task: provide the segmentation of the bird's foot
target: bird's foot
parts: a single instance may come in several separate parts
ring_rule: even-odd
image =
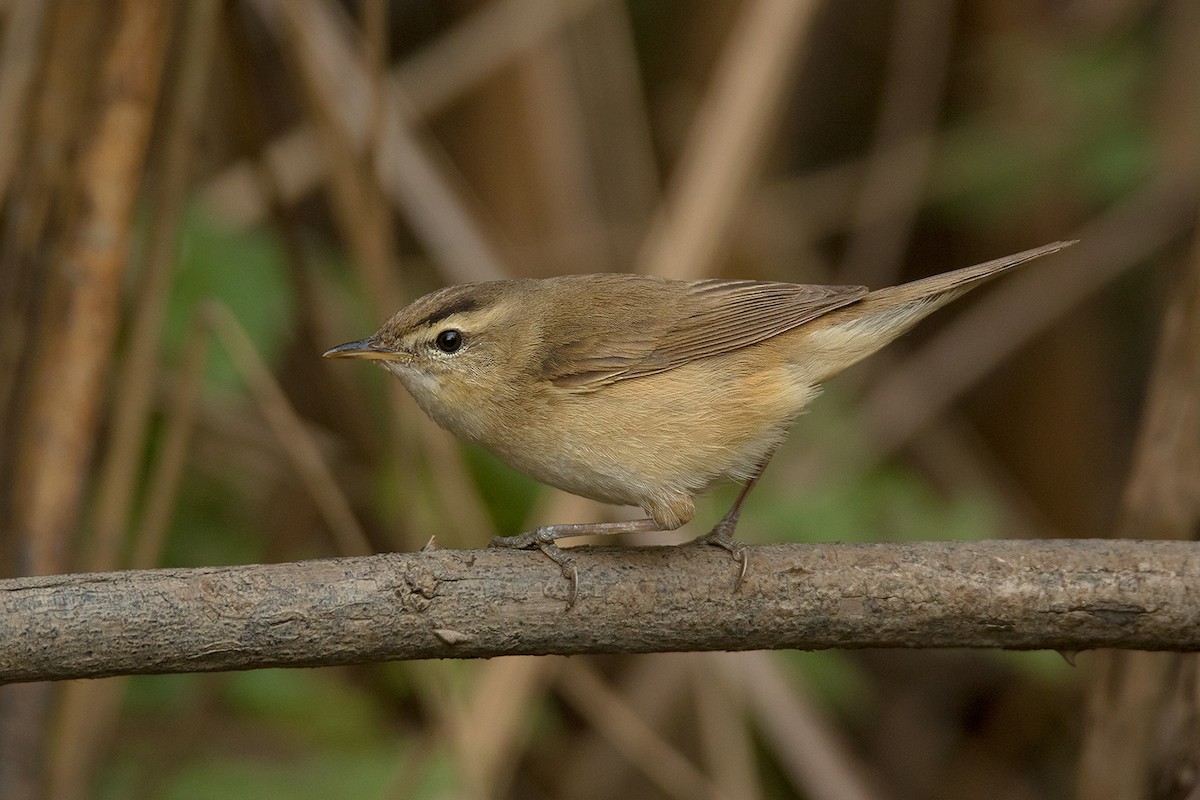
[[[489,546],[516,549],[538,549],[559,566],[570,587],[567,598],[565,610],[570,610],[576,602],[578,591],[578,572],[573,558],[555,543],[556,539],[561,537],[562,533],[556,530],[557,526],[550,525],[515,535],[494,537]]]
[[[732,591],[737,592],[742,586],[748,570],[748,559],[746,545],[742,542],[733,538],[728,527],[721,521],[708,534],[701,536],[694,540],[696,543],[717,546],[729,552],[733,559],[741,565]]]

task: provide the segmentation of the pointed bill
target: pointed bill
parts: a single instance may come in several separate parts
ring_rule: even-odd
[[[370,360],[401,361],[411,359],[412,355],[406,352],[395,350],[381,345],[372,337],[367,339],[346,343],[327,350],[322,355],[326,358],[352,358]]]

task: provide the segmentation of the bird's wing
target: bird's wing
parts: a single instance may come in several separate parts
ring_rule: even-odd
[[[609,310],[601,324],[579,327],[576,333],[557,342],[543,363],[543,376],[556,386],[577,391],[593,391],[611,383],[655,374],[695,361],[754,345],[797,327],[832,310],[854,302],[868,293],[866,287],[806,285],[742,280],[710,279],[683,284],[683,290],[675,295],[675,308],[646,310],[639,315],[634,309],[615,307]]]

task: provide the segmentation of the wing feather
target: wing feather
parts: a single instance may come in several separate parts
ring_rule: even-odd
[[[580,324],[572,334],[555,343],[542,366],[543,376],[557,386],[578,391],[594,391],[612,383],[658,373],[695,361],[758,344],[866,296],[865,286],[825,286],[739,280],[711,279],[680,284],[671,308],[662,308],[663,292],[646,293],[645,301],[613,305],[590,324]]]

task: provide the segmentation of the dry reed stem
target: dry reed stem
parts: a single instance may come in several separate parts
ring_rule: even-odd
[[[14,488],[13,473],[21,468],[18,462],[21,437],[27,433],[25,407],[28,402],[32,368],[38,358],[37,318],[48,315],[44,281],[53,265],[52,254],[44,254],[50,224],[64,225],[53,213],[78,181],[75,177],[79,163],[69,158],[88,136],[81,122],[85,107],[97,105],[90,100],[97,78],[95,69],[82,72],[74,66],[80,63],[102,63],[104,50],[109,49],[111,28],[100,23],[100,5],[87,5],[75,8],[54,7],[46,21],[44,67],[36,78],[40,88],[32,108],[33,120],[21,144],[23,153],[43,153],[43,159],[22,159],[10,196],[21,196],[20,213],[7,216],[3,240],[0,297],[6,306],[0,320],[4,380],[0,378],[0,410],[6,423],[0,430],[0,452],[5,456],[7,484],[0,493],[9,526],[13,524]],[[31,800],[45,796],[47,770],[45,745],[48,714],[55,694],[49,685],[33,685],[0,690],[0,796],[14,800]],[[10,571],[19,572],[26,557],[18,536],[8,536],[5,557]]]
[[[558,686],[565,699],[598,733],[606,738],[626,760],[635,766],[665,795],[683,800],[719,797],[715,785],[693,764],[649,725],[582,659],[565,661]]]
[[[572,51],[562,35],[542,41],[521,63],[518,79],[525,102],[526,129],[531,140],[528,146],[536,186],[533,190],[543,211],[545,230],[537,247],[539,256],[536,270],[541,273],[558,274],[565,272],[592,273],[618,270],[605,243],[597,173],[591,154],[602,150],[593,139],[589,121],[572,67]]]
[[[425,119],[482,82],[598,2],[594,0],[569,0],[559,3],[546,3],[539,0],[499,0],[486,4],[388,73],[386,81],[388,102],[403,101],[414,119]],[[276,177],[284,203],[298,202],[322,181],[324,167],[320,159],[316,135],[311,127],[301,126],[279,137],[265,150],[262,161]],[[244,161],[231,166],[211,181],[204,191],[205,203],[230,225],[239,228],[252,225],[261,220],[268,210],[252,175],[256,167]]]
[[[483,83],[505,67],[559,33],[565,27],[594,8],[600,0],[567,0],[548,4],[540,0],[499,0],[484,5],[433,42],[421,49],[392,72],[396,84],[403,88],[406,99],[416,114],[423,118],[438,112],[469,89]]]
[[[196,418],[212,333],[206,321],[198,314],[192,320],[168,406],[164,413],[165,423],[160,450],[150,469],[146,496],[132,553],[129,562],[133,569],[148,569],[160,563],[177,499]]]
[[[228,354],[275,437],[282,447],[314,500],[331,533],[338,552],[348,555],[363,555],[374,551],[320,450],[243,328],[228,308],[218,302],[210,302],[205,312],[217,338]]]
[[[38,336],[38,357],[31,380],[30,414],[21,446],[16,491],[15,532],[29,547],[25,570],[35,573],[59,572],[65,564],[67,541],[74,530],[101,392],[119,311],[119,292],[132,224],[132,212],[149,140],[169,24],[166,4],[128,0],[121,4],[116,37],[103,67],[99,95],[105,99],[80,159],[78,193],[75,202],[80,212],[64,235],[42,329]]]
[[[280,5],[284,26],[290,34],[283,42],[293,48],[327,165],[336,213],[364,282],[381,313],[389,313],[401,295],[391,269],[395,258],[392,248],[390,226],[377,224],[391,212],[382,206],[374,178],[379,172],[364,172],[363,165],[377,169],[386,162],[388,108],[384,108],[383,78],[378,69],[381,53],[358,64],[349,44],[343,48],[341,67],[332,67],[329,59],[336,58],[337,43],[309,28],[314,20],[297,5]],[[457,492],[453,498],[443,498],[442,508],[457,530],[475,530],[486,536],[490,526],[478,492],[469,488],[472,484],[457,452],[446,453],[444,433],[431,431],[424,419],[408,425],[410,435],[420,433],[427,452],[443,452],[436,460],[441,468],[451,467],[456,475]],[[370,78],[373,89],[368,98],[365,157],[360,160],[353,154],[362,149],[358,140],[362,115],[339,108],[340,96],[328,81],[331,69],[353,67]],[[456,759],[468,775],[479,771],[471,749],[458,744],[460,737],[453,737]],[[470,730],[470,719],[443,705],[439,712],[453,730]],[[392,411],[400,411],[400,388],[393,384],[388,389]],[[477,789],[488,785],[475,780]]]
[[[213,0],[198,0],[187,7],[178,87],[172,96],[163,135],[165,141],[146,246],[133,320],[113,397],[113,423],[99,472],[94,513],[94,529],[89,555],[81,560],[89,570],[115,569],[119,565],[120,547],[130,523],[130,509],[143,455],[154,387],[158,375],[159,341],[165,311],[172,263],[176,257],[194,147],[201,120],[219,7]],[[70,800],[86,798],[91,780],[117,718],[125,684],[120,681],[69,684],[62,698],[53,753],[49,796]],[[173,507],[180,470],[168,475],[152,470],[148,502]],[[165,531],[166,514],[161,512],[162,522],[152,542],[147,543],[145,522],[134,539],[136,548],[151,548],[154,558],[131,562],[134,568],[154,567]],[[192,365],[189,403],[199,390],[199,367]],[[201,339],[205,352],[208,334],[193,330],[193,338]],[[169,486],[155,484],[167,477]],[[180,420],[190,430],[191,419]]]
[[[42,0],[17,0],[9,4],[5,20],[3,41],[0,45],[0,203],[4,202],[8,196],[14,170],[25,143],[25,127],[30,119],[28,114],[30,90],[33,86],[43,41],[47,4]]]
[[[363,59],[370,81],[370,104],[365,145],[356,174],[360,176],[369,223],[379,239],[384,257],[379,264],[364,264],[361,268],[368,271],[365,285],[370,287],[380,317],[384,318],[398,307],[404,295],[401,286],[399,257],[395,245],[395,222],[392,208],[375,177],[378,173],[378,157],[384,145],[384,108],[388,100],[386,93],[386,72],[388,64],[388,0],[361,0],[360,9],[363,16]]]
[[[788,81],[818,3],[813,0],[754,0],[747,4],[740,22],[730,36],[707,96],[690,129],[689,137],[664,201],[658,211],[638,257],[637,272],[672,278],[694,278],[709,274],[725,252],[731,227],[747,186],[762,157]]]
[[[309,263],[308,252],[300,240],[300,224],[293,209],[284,202],[273,172],[262,159],[251,159],[258,190],[267,203],[273,231],[278,235],[286,263],[294,282],[299,308],[297,318],[311,329],[313,355],[323,346],[328,347],[347,326],[342,323],[333,300],[338,295],[332,283],[318,283],[320,275]],[[268,124],[262,109],[263,100],[259,95],[254,50],[238,20],[229,17],[227,24],[231,73],[234,89],[235,123],[244,148],[250,152],[261,152],[266,145]],[[379,448],[378,423],[370,419],[369,407],[357,385],[351,383],[351,372],[344,370],[330,370],[326,374],[333,397],[324,400],[326,405],[341,410],[340,431],[361,452],[374,454]],[[305,328],[301,328],[300,341],[304,341]]]
[[[933,2],[897,3],[883,91],[872,149],[866,160],[866,171],[849,226],[851,235],[835,282],[879,286],[895,283],[921,206],[924,186],[937,144],[936,137],[953,40],[954,4],[948,0]],[[881,213],[880,207],[890,207],[890,213]]]
[[[689,659],[698,738],[707,768],[721,795],[742,800],[756,800],[763,796],[756,760],[756,744],[751,733],[749,719],[753,717],[752,709],[747,708],[745,693],[740,687],[719,679],[719,669],[708,654],[693,654]]]
[[[339,108],[340,94],[329,82],[330,64],[317,47],[322,35],[308,28],[314,23],[298,4],[279,5],[283,26],[288,34],[282,41],[299,67],[300,83],[317,131],[332,197],[334,215],[349,245],[351,260],[381,319],[391,314],[400,304],[400,290],[394,267],[396,260],[390,222],[390,208],[384,203],[374,171],[367,171],[382,160],[384,112],[380,75],[372,71],[370,58],[358,59],[352,51],[345,54],[377,89],[367,96],[369,146],[363,149],[355,139],[361,123],[358,113]],[[456,490],[454,498],[442,498],[441,509],[455,531],[474,532],[482,538],[490,533],[487,512],[457,452],[449,453],[443,432],[431,430],[425,420],[407,421],[401,409],[411,410],[411,405],[401,400],[402,388],[390,382],[387,389],[390,407],[405,437],[405,445],[397,443],[398,452],[405,452],[414,438],[441,451],[432,461],[451,473]]]
[[[358,147],[349,129],[349,120],[364,112],[368,120],[379,116],[378,92],[366,93],[366,109],[338,109],[340,98],[328,75],[329,64],[322,61],[315,49],[316,35],[306,29],[312,23],[297,3],[281,3],[279,7],[285,35],[280,38],[286,54],[296,66],[300,91],[315,127],[320,148],[318,156],[325,164],[332,210],[338,227],[347,243],[350,258],[377,304],[395,304],[400,296],[392,273],[396,258],[390,228],[379,224],[381,218],[376,197],[377,189],[372,173],[365,172],[360,151],[372,160],[371,149]],[[358,63],[363,78],[372,78],[367,63]]]
[[[170,97],[163,133],[164,144],[151,203],[152,209],[132,320],[113,393],[112,427],[99,471],[94,512],[94,531],[88,556],[81,561],[87,571],[96,571],[117,568],[121,544],[129,525],[130,510],[141,464],[158,369],[160,343],[173,265],[178,255],[180,230],[184,217],[196,140],[202,124],[220,4],[214,0],[197,0],[187,6],[177,88]]]
[[[638,715],[656,731],[668,729],[672,721],[688,711],[689,691],[686,654],[656,653],[618,661],[619,671],[614,671],[611,678],[614,688],[627,705],[637,710]],[[588,731],[592,735],[580,736],[570,747],[558,776],[557,794],[564,800],[594,800],[623,795],[640,779],[635,766],[621,756],[619,750],[605,737]]]
[[[468,195],[444,154],[416,134],[416,120],[395,81],[389,81],[390,102],[384,107],[381,142],[387,145],[376,155],[377,178],[445,275],[457,281],[483,280],[503,277],[512,273],[477,221],[478,211],[469,207],[464,198]],[[281,4],[265,0],[256,0],[255,6],[278,36],[286,31],[304,38],[295,45],[310,55],[323,79],[337,82],[327,87],[331,97],[337,98],[337,116],[348,128],[353,125],[361,138],[369,100],[365,87],[368,82],[361,65],[355,57],[348,23],[334,6],[321,0],[302,0]],[[287,29],[286,20],[290,18],[300,22]]]
[[[532,736],[531,718],[539,700],[562,664],[556,659],[509,657],[489,661],[473,670],[469,696],[458,711],[456,720],[458,755],[475,796],[501,796],[518,771],[522,752]]]
[[[134,202],[140,187],[170,29],[171,9],[167,3],[128,0],[116,5],[113,34],[99,68],[92,125],[80,139],[74,180],[68,187],[50,186],[40,210],[44,214],[55,191],[66,213],[52,259],[29,385],[28,410],[18,448],[11,533],[23,549],[19,570],[51,574],[69,563],[68,549],[78,518],[94,439],[102,388],[119,317],[120,287],[128,255]],[[33,689],[19,691],[16,702],[27,702],[20,719],[13,722],[26,730],[5,729],[0,745],[5,762],[13,758],[31,762],[18,743],[18,735],[26,746],[43,741],[49,691]],[[0,792],[11,798],[47,792],[48,776],[58,765],[51,762],[45,772],[17,787],[24,766],[0,762]],[[26,254],[35,253],[31,240]]]
[[[345,114],[339,114],[337,98],[328,82],[329,65],[315,48],[320,35],[305,28],[312,23],[296,4],[282,4],[282,19],[290,35],[284,41],[293,45],[302,76],[302,82],[327,163],[336,215],[350,245],[351,255],[382,316],[391,314],[399,304],[400,292],[393,267],[395,258],[391,227],[379,222],[390,217],[390,210],[383,202],[373,172],[363,172],[363,161],[372,166],[383,160],[385,108],[381,90],[370,93],[368,113],[375,123],[367,128],[377,149],[366,148],[364,160],[355,157],[356,144]],[[473,533],[483,539],[493,533],[485,506],[469,475],[457,446],[451,449],[447,435],[423,418],[408,426],[409,441],[416,437],[432,455],[431,460],[447,473],[447,480],[436,482],[439,489],[450,487],[451,496],[441,493],[441,510],[454,530]],[[388,390],[393,412],[399,413],[401,388],[393,382]],[[377,83],[384,78],[371,72],[369,59],[363,58],[356,68]],[[352,52],[346,56],[357,61]]]
[[[605,246],[616,271],[632,270],[639,241],[644,237],[646,227],[660,201],[661,176],[657,162],[648,106],[628,6],[619,2],[606,2],[597,6],[572,27],[572,52],[574,56],[576,85],[585,114],[585,123],[597,145],[592,152],[600,210],[607,227]]]
[[[362,34],[362,59],[370,79],[370,107],[366,130],[365,147],[361,159],[367,175],[374,174],[373,163],[381,146],[382,128],[382,109],[386,101],[384,78],[388,64],[389,33],[388,28],[388,0],[359,0]],[[376,221],[386,224],[390,223],[390,213]],[[371,198],[374,206],[381,199],[374,192]]]
[[[871,785],[869,770],[855,758],[836,730],[825,721],[794,681],[782,674],[779,664],[766,653],[747,652],[710,655],[727,681],[739,685],[755,714],[768,745],[775,751],[780,765],[796,790],[815,800],[870,800],[881,797]]]

